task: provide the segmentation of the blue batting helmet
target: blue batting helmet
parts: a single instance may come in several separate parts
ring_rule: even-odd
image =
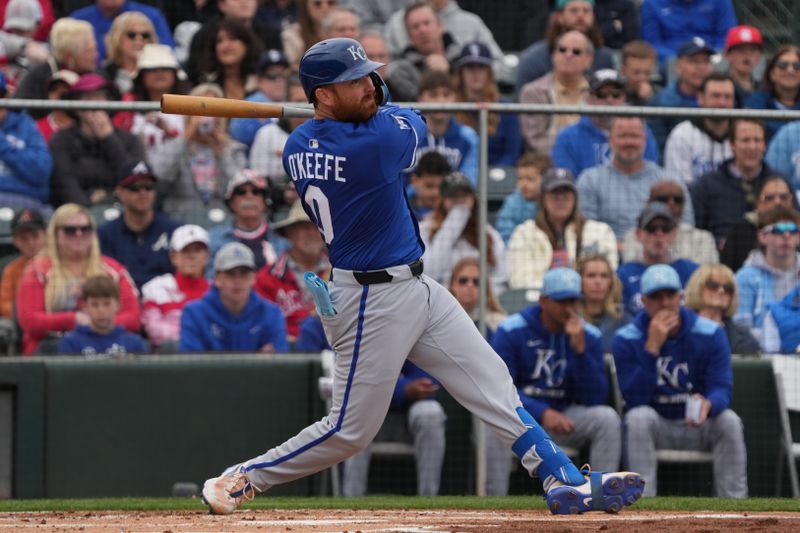
[[[333,38],[318,42],[306,51],[299,65],[299,76],[308,101],[314,103],[314,90],[318,87],[325,85],[358,79],[373,74],[372,78],[377,87],[383,85],[383,81],[378,74],[373,72],[385,64],[369,60],[362,46],[358,41],[348,38]]]

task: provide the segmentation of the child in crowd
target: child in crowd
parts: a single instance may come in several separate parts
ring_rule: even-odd
[[[19,250],[21,255],[7,264],[2,270],[0,285],[0,317],[13,319],[14,299],[25,268],[31,259],[43,249],[45,242],[45,230],[46,226],[43,216],[39,211],[25,208],[17,212],[11,222],[12,243]]]
[[[416,216],[419,221],[436,207],[440,200],[440,188],[443,177],[451,172],[451,168],[446,158],[438,152],[432,151],[424,154],[420,157],[416,168],[411,176],[410,183],[407,189],[410,204]]]
[[[554,164],[548,155],[526,152],[517,160],[517,188],[505,198],[498,214],[495,226],[507,245],[515,226],[535,217],[540,194],[542,174]]]
[[[147,349],[142,339],[138,335],[128,332],[121,326],[115,325],[115,319],[120,307],[119,289],[113,279],[104,275],[97,275],[87,279],[83,285],[82,292],[83,305],[82,310],[90,319],[89,325],[78,325],[75,330],[65,335],[59,343],[58,350],[59,354],[70,354],[93,355],[101,354],[110,355],[122,355],[132,353],[146,353]]]

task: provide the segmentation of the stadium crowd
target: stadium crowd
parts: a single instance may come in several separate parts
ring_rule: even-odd
[[[592,461],[615,470],[625,443],[619,440],[622,421],[640,443],[628,463],[654,482],[653,449],[679,445],[714,449],[722,474],[714,481],[718,495],[746,496],[742,426],[730,408],[730,355],[800,351],[800,211],[800,123],[718,117],[694,119],[491,113],[488,128],[489,165],[512,170],[518,185],[490,215],[494,225],[478,227],[478,133],[474,113],[425,112],[429,134],[419,142],[416,167],[404,179],[425,247],[425,273],[445,285],[478,323],[478,241],[486,232],[489,296],[488,337],[515,377],[526,408],[565,445],[579,446],[610,438],[599,429],[616,428],[617,439]],[[459,0],[192,0],[0,0],[0,96],[7,98],[155,102],[166,92],[261,101],[306,101],[296,70],[306,48],[327,37],[357,38],[370,58],[387,64],[380,71],[395,102],[499,102],[800,110],[800,47],[787,43],[771,51],[757,26],[739,25],[730,0],[579,0],[482,2]],[[10,246],[1,259],[0,328],[13,353],[102,356],[130,353],[319,351],[328,346],[302,273],[311,271],[326,279],[332,269],[316,225],[303,210],[280,161],[284,142],[302,120],[223,119],[134,112],[0,110],[0,208],[9,208]],[[421,471],[441,471],[444,417],[439,406],[413,407],[434,400],[437,382],[412,364],[400,378],[393,406],[436,442]],[[627,412],[621,421],[605,404],[603,353],[614,353]],[[530,289],[540,291],[540,301],[506,316],[496,297]],[[364,494],[369,454],[349,462],[348,494]],[[701,404],[683,440],[664,436],[686,421],[675,405],[695,396]],[[494,495],[508,491],[508,457],[489,445],[498,479],[489,479]],[[420,494],[436,494],[439,479],[420,479]]]

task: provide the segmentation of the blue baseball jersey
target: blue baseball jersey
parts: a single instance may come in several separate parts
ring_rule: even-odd
[[[306,212],[317,225],[327,246],[331,263],[336,268],[359,271],[378,270],[415,261],[422,256],[424,248],[416,220],[405,193],[402,173],[416,165],[415,156],[420,139],[425,138],[427,129],[423,120],[412,110],[389,105],[381,107],[368,122],[350,123],[324,119],[314,119],[306,122],[292,132],[286,143],[283,154],[283,165],[294,184]]]

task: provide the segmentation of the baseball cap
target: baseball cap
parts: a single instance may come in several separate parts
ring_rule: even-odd
[[[145,44],[138,56],[135,76],[138,77],[143,71],[155,69],[171,69],[176,71],[176,76],[180,79],[186,79],[186,74],[182,71],[175,55],[171,48],[167,45],[159,44]]]
[[[313,223],[303,208],[300,200],[298,198],[292,205],[290,209],[284,218],[272,224],[272,228],[279,233],[283,235],[285,229],[294,224],[301,223]]]
[[[78,81],[80,77],[78,74],[73,71],[66,69],[62,69],[52,74],[52,75],[49,79],[47,85],[48,91],[52,86],[52,85],[58,82],[64,83],[71,89]]]
[[[578,1],[576,0],[557,0],[556,5],[557,10],[561,10],[569,3],[573,1]],[[584,1],[588,3],[594,7],[595,5],[595,1],[593,0],[581,0],[579,1]]]
[[[728,31],[725,43],[725,52],[738,45],[747,44],[753,44],[760,47],[764,44],[761,33],[756,27],[745,25],[740,25],[732,28]]]
[[[693,55],[701,53],[706,53],[710,55],[715,53],[715,50],[707,44],[705,40],[699,37],[694,37],[690,40],[685,42],[679,47],[677,55],[679,58],[681,57]]]
[[[265,178],[251,169],[244,168],[238,171],[228,183],[225,194],[225,201],[230,200],[235,189],[240,186],[248,183],[259,189],[263,190],[267,190],[267,183]]]
[[[615,85],[622,89],[625,89],[625,79],[614,69],[601,69],[596,71],[590,75],[589,80],[590,92],[594,93],[601,88],[607,85]]]
[[[142,159],[133,159],[122,163],[118,169],[117,180],[117,186],[124,187],[132,184],[141,179],[148,178],[153,180],[157,180],[157,178],[148,164]]]
[[[181,251],[189,245],[193,243],[201,243],[209,247],[210,243],[209,236],[206,230],[200,226],[192,224],[187,224],[179,227],[174,230],[170,240],[170,249],[174,251]]]
[[[262,53],[259,59],[258,66],[258,72],[261,73],[268,68],[274,65],[281,65],[287,68],[290,66],[286,54],[281,50],[275,49],[271,49]]]
[[[217,253],[214,259],[214,270],[217,272],[225,272],[240,267],[246,267],[255,271],[255,261],[253,251],[245,245],[239,242],[229,242],[222,247]]]
[[[83,94],[100,90],[110,91],[110,82],[105,78],[99,74],[95,73],[88,73],[80,76],[76,82],[71,87],[69,91],[66,95],[67,98],[74,99],[80,98]]]
[[[542,176],[541,191],[543,193],[549,192],[560,187],[567,187],[577,193],[574,176],[568,169],[562,168],[548,168]]]
[[[461,172],[455,171],[445,176],[442,181],[440,187],[440,194],[444,197],[448,197],[453,195],[458,192],[475,192],[471,182],[467,176]]]
[[[17,212],[12,219],[11,224],[11,233],[13,234],[21,230],[43,230],[46,228],[46,224],[42,215],[39,211],[25,207]]]
[[[6,5],[5,19],[3,26],[3,30],[10,30],[14,29],[26,31],[33,30],[42,19],[42,10],[37,0],[12,0]]]
[[[468,64],[472,64],[491,65],[493,61],[491,53],[487,45],[481,42],[475,42],[467,43],[462,49],[460,55],[455,63],[455,67],[458,68]]]
[[[646,204],[639,215],[638,226],[640,229],[645,227],[656,218],[663,218],[674,224],[675,220],[671,210],[665,203],[654,201]]]
[[[680,279],[674,268],[666,264],[656,264],[647,268],[642,276],[640,283],[640,287],[642,295],[646,296],[651,294],[660,290],[673,290],[680,291],[682,287]]]
[[[557,301],[571,299],[580,299],[582,296],[582,285],[580,275],[575,271],[569,268],[563,267],[551,268],[544,276],[543,281],[542,295]]]

